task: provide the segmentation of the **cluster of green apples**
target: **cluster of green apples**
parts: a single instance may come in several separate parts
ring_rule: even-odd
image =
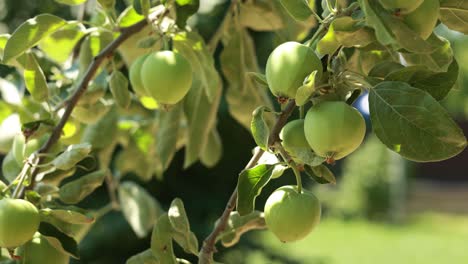
[[[0,180],[0,191],[2,195],[0,202],[0,247],[8,249],[12,252],[17,249],[15,253],[17,258],[16,263],[21,264],[67,264],[69,261],[69,256],[53,247],[38,231],[40,223],[40,217],[39,210],[29,201],[22,199],[10,198],[10,194],[7,190],[7,186]]]
[[[439,0],[378,0],[383,7],[391,12],[400,14],[405,24],[411,29],[419,34],[423,39],[427,39],[431,35],[433,30],[436,25],[438,19],[440,3]]]
[[[180,54],[169,50],[155,52],[138,57],[131,66],[129,71],[130,81],[136,94],[142,96],[149,96],[156,100],[159,104],[169,105],[173,105],[181,101],[188,92],[192,84],[192,69],[189,61]]]
[[[342,101],[323,101],[312,106],[307,112],[304,119],[290,121],[284,126],[280,134],[283,147],[297,163],[302,163],[299,157],[295,157],[294,153],[301,149],[311,150],[317,155],[325,158],[329,163],[347,156],[359,147],[365,137],[365,122],[363,116],[353,107]],[[319,200],[309,191],[303,190],[299,192],[297,186],[284,186],[274,191],[265,204],[265,220],[268,227],[281,241],[288,242],[300,240],[310,233],[319,222],[321,212]],[[319,78],[323,71],[321,62],[314,51],[308,46],[295,42],[287,42],[277,47],[271,54],[267,62],[266,71],[266,78],[271,92],[282,102],[295,98],[297,90],[302,85],[309,74],[316,71]]]

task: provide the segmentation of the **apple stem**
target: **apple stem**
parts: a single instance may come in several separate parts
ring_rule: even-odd
[[[302,183],[300,171],[299,172],[298,166],[294,161],[289,155],[283,147],[280,142],[276,142],[274,146],[276,150],[278,150],[281,156],[288,164],[292,169],[296,178],[297,183],[297,187],[298,193],[301,193],[302,191]]]

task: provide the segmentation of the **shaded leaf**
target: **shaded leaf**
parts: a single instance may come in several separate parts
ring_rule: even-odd
[[[270,111],[267,107],[263,106],[259,106],[252,114],[251,128],[251,132],[254,139],[257,145],[264,150],[268,150],[268,142],[269,138],[270,130],[266,121],[265,122],[264,113],[266,112],[270,112]]]
[[[133,5],[134,9],[136,12],[137,13],[144,16],[147,16],[149,12],[149,10],[151,6],[150,0],[133,0]]]
[[[89,143],[95,149],[102,149],[112,144],[116,140],[118,130],[117,129],[118,114],[115,108],[112,109],[105,115],[99,120],[95,123],[86,126],[81,137],[81,143]]]
[[[113,71],[110,77],[109,82],[109,87],[115,101],[118,106],[124,108],[128,108],[131,102],[131,96],[128,87],[128,80],[126,77],[122,72],[118,71]]]
[[[308,19],[312,14],[311,7],[309,6],[309,2],[313,2],[312,3],[313,6],[315,1],[299,0],[279,0],[282,5],[293,18],[297,20],[302,21]]]
[[[167,213],[163,213],[158,219],[153,230],[151,238],[151,249],[153,254],[159,259],[161,263],[173,264],[177,263],[174,253],[173,249],[172,236],[173,230]]]
[[[185,252],[195,255],[198,255],[198,241],[196,236],[193,232],[189,231],[188,231],[184,233],[178,232],[174,232],[173,234],[173,238],[179,246],[183,248]]]
[[[39,228],[38,232],[42,234],[47,241],[55,248],[60,251],[73,257],[79,260],[79,255],[78,246],[75,240],[67,235],[63,233],[55,227],[49,223],[41,222]]]
[[[223,148],[220,135],[216,129],[217,128],[213,128],[208,137],[207,145],[205,147],[202,153],[201,152],[200,160],[202,164],[209,168],[213,167],[218,163],[222,156],[223,152]]]
[[[209,134],[215,124],[221,94],[219,89],[217,95],[214,101],[210,102],[204,90],[201,82],[195,77],[191,88],[184,100],[184,112],[188,122],[188,131],[184,163],[184,168],[188,167],[198,160],[206,145],[209,137]]]
[[[97,188],[101,186],[108,172],[107,170],[100,170],[85,175],[76,180],[67,183],[60,188],[59,195],[60,200],[68,204],[75,204],[79,202],[89,195]]]
[[[81,212],[75,210],[67,209],[54,209],[46,208],[40,210],[41,215],[48,217],[55,218],[59,220],[67,223],[76,224],[90,224],[94,222],[95,218],[84,214]]]
[[[176,0],[175,10],[176,12],[176,23],[178,27],[182,29],[185,28],[187,20],[189,17],[196,13],[199,8],[199,0]]]
[[[240,14],[239,21],[242,26],[250,28],[257,31],[274,31],[282,28],[285,26],[281,16],[277,13],[271,1],[266,1],[250,1],[244,2],[240,4]]]
[[[148,249],[144,251],[133,256],[126,261],[126,264],[160,264],[159,260],[154,256],[151,249]]]
[[[400,47],[415,53],[429,53],[436,49],[435,48],[419,36],[419,34],[410,29],[404,22],[383,8],[377,1],[363,0],[358,0],[366,16],[366,25],[375,29],[376,36],[379,42],[384,45],[392,45],[398,48]]]
[[[147,191],[138,185],[132,182],[124,182],[120,184],[118,191],[121,208],[124,216],[138,237],[142,238],[147,235],[162,212],[159,204]]]
[[[183,112],[183,108],[181,103],[177,103],[168,113],[163,111],[159,112],[158,121],[158,129],[156,137],[156,151],[159,158],[162,166],[162,170],[165,171],[169,166],[175,153],[177,140],[178,139],[179,127],[181,120]]]
[[[221,54],[221,67],[224,75],[228,83],[226,94],[226,98],[231,116],[247,129],[250,129],[252,117],[252,112],[260,105],[264,105],[272,109],[272,104],[268,94],[269,92],[265,85],[261,84],[256,85],[258,80],[263,83],[262,78],[253,78],[245,72],[260,72],[257,62],[257,57],[253,40],[248,34],[247,30],[242,28],[237,28],[232,25],[228,32],[229,38],[223,39],[224,48]],[[270,118],[266,120],[270,125],[274,119]]]
[[[326,184],[330,183],[332,184],[336,184],[336,179],[333,173],[334,172],[331,172],[329,168],[322,164],[321,165],[315,166],[310,166],[308,165],[304,166],[305,171],[308,176],[309,176],[317,182],[321,184]]]
[[[184,33],[179,33],[173,37],[173,43],[175,50],[181,53],[191,64],[194,74],[199,80],[210,102],[215,102],[217,99],[222,85],[220,77],[215,67],[213,56],[208,50],[201,36],[194,32],[182,32]]]
[[[25,85],[27,89],[31,94],[34,100],[41,102],[46,101],[48,98],[49,92],[47,84],[46,79],[42,70],[35,57],[34,53],[26,53],[26,58],[25,62],[23,76],[24,74]]]
[[[468,1],[464,0],[443,0],[440,4],[440,19],[449,29],[461,32],[468,35]]]
[[[71,145],[62,153],[55,158],[51,163],[56,169],[64,170],[68,170],[72,168],[79,162],[85,158],[91,151],[92,146],[88,143],[81,143],[83,144],[79,144]]]
[[[443,72],[447,71],[449,67],[453,60],[453,53],[449,40],[445,39],[434,34],[432,34],[426,41],[436,48],[433,52],[424,54],[404,53],[400,53],[408,65],[424,66],[430,70],[436,72]]]

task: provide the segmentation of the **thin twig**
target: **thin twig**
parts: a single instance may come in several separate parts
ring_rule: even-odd
[[[121,34],[107,46],[95,57],[82,78],[73,95],[67,100],[67,104],[64,113],[45,144],[39,149],[38,153],[47,153],[52,146],[59,140],[63,129],[77,103],[88,87],[89,82],[91,81],[99,68],[106,58],[109,58],[121,44],[131,36],[142,30],[149,22],[145,19],[144,19],[131,26],[120,29]],[[31,183],[28,188],[33,188],[35,183],[35,179],[38,171],[36,166],[31,170]],[[159,9],[154,15],[156,18],[165,14],[168,11],[164,9]],[[40,158],[38,165],[42,162],[44,158]]]
[[[119,209],[120,209],[120,204],[116,194],[115,195],[116,186],[114,181],[114,177],[113,177],[111,172],[107,170],[107,174],[105,179],[107,188],[107,192],[109,193],[109,197],[111,201],[112,208],[116,210]]]
[[[280,142],[276,142],[274,148],[279,151],[280,155],[283,159],[284,161],[288,163],[289,167],[291,167],[293,171],[296,178],[297,184],[297,190],[300,194],[302,191],[302,184],[301,175],[297,165],[291,157],[284,148]]]
[[[237,186],[236,186],[226,206],[224,211],[218,221],[215,227],[208,237],[204,241],[203,245],[199,253],[199,264],[209,264],[213,263],[213,255],[215,251],[215,244],[218,237],[221,233],[226,227],[228,219],[230,214],[236,206],[237,196]],[[272,146],[277,142],[279,142],[279,134],[282,128],[286,123],[289,117],[293,111],[295,107],[295,101],[291,100],[286,106],[277,120],[271,131],[269,138],[269,145]],[[254,167],[263,154],[264,150],[259,149],[253,156],[249,162],[244,169],[249,169]]]

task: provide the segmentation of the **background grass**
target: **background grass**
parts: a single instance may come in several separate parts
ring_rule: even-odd
[[[302,241],[288,244],[282,244],[269,232],[256,232],[249,237],[253,244],[261,247],[246,254],[245,249],[238,249],[228,253],[223,260],[225,263],[274,264],[294,263],[313,264],[430,264],[461,264],[468,263],[468,216],[459,216],[439,214],[424,214],[411,218],[407,223],[400,225],[375,223],[364,220],[352,220],[348,221],[326,218],[309,237]],[[275,253],[266,255],[266,251]],[[288,259],[283,257],[288,255]]]

